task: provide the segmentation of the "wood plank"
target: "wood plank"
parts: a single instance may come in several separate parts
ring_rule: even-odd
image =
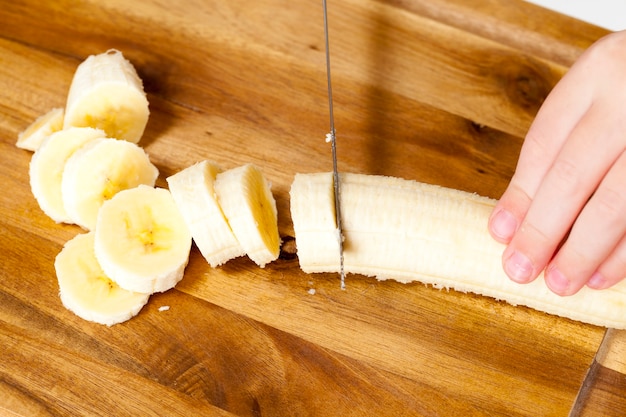
[[[573,18],[559,14],[547,13],[542,7],[520,2],[510,2],[504,3],[498,0],[387,0],[388,3],[443,23],[512,47],[525,52],[569,67],[592,43],[608,33],[606,29],[585,23]]]
[[[466,410],[461,398],[448,398],[431,387],[354,360],[177,291],[156,295],[138,317],[124,324],[109,328],[85,322],[62,308],[57,297],[46,296],[56,291],[51,264],[38,276],[19,268],[23,256],[8,252],[4,270],[15,274],[17,286],[0,291],[0,343],[3,347],[4,360],[0,366],[0,390],[3,394],[3,405],[8,411],[37,413],[41,415],[165,415],[190,415],[229,415],[213,408],[226,409],[237,415],[284,415],[287,409],[295,415],[324,415],[361,413],[366,410],[380,414],[388,412],[423,415],[432,405],[420,404],[412,398],[437,398],[450,409]],[[51,259],[60,247],[34,235],[24,237]],[[6,241],[19,234],[3,228],[1,239]],[[203,263],[201,257],[196,252],[194,262]],[[168,306],[170,310],[159,312],[160,306]],[[16,252],[20,246],[11,245]]]
[[[573,397],[560,390],[567,385],[575,395],[585,369],[570,368],[577,362],[587,363],[589,352],[593,355],[597,341],[592,339],[584,346],[588,329],[580,324],[562,320],[474,296],[436,290],[419,284],[406,285],[361,278],[348,279],[348,291],[341,291],[335,275],[282,275],[290,268],[277,263],[273,264],[264,272],[242,259],[250,272],[241,276],[235,270],[241,266],[232,263],[220,270],[207,269],[203,262],[193,262],[189,267],[188,276],[177,289],[264,322],[338,352],[413,380],[425,379],[433,388],[474,407],[485,407],[485,411],[511,408],[521,415],[543,413],[558,415],[566,409],[554,404],[571,404]],[[550,330],[550,337],[544,335],[539,339],[533,334],[538,328]],[[574,359],[575,352],[582,352],[581,358]],[[475,384],[477,374],[481,379],[481,384]]]
[[[260,124],[285,125],[285,116],[274,112],[276,100],[289,101],[291,111],[305,110],[305,103],[315,99],[315,108],[323,108],[325,91],[319,68],[323,68],[323,35],[314,17],[322,18],[318,3],[308,2],[297,8],[285,8],[277,1],[266,0],[255,7],[229,1],[228,6],[206,3],[196,3],[183,24],[179,15],[164,12],[162,5],[151,1],[141,5],[140,11],[123,1],[89,4],[55,10],[47,31],[34,32],[17,23],[42,10],[8,5],[0,16],[9,24],[6,29],[29,43],[41,43],[43,47],[65,54],[84,56],[113,46],[124,50],[137,64],[149,87],[154,87],[174,101],[211,113],[216,102],[225,102],[220,93],[228,92],[242,108],[226,108],[229,112],[246,110]],[[355,115],[342,113],[348,110],[341,102],[373,104],[377,99],[368,95],[376,86],[421,103],[444,109],[478,123],[521,136],[547,93],[564,71],[563,67],[495,42],[401,9],[376,2],[345,1],[337,12],[329,10],[336,82],[335,95],[338,103],[337,126],[347,137],[352,135],[351,117],[359,117],[364,124],[363,111]],[[117,21],[99,18],[120,13],[128,15],[131,23],[149,36],[136,37],[118,30]],[[294,72],[300,76],[298,89],[291,89],[289,96],[280,93],[293,82]],[[347,78],[365,86],[356,90],[349,84],[344,87]],[[247,97],[254,97],[259,105],[250,111]],[[80,38],[80,43],[61,42],[65,37]],[[455,53],[448,53],[448,47],[453,44]],[[405,40],[418,38],[419,42],[410,43]],[[180,51],[186,51],[187,57],[180,57]],[[241,22],[253,22],[243,28]]]
[[[626,392],[626,375],[604,366],[599,362],[594,360],[590,367],[587,376],[587,380],[584,384],[569,415],[573,417],[583,416],[588,417],[600,416],[605,417],[617,417],[623,415],[622,405],[624,392]]]

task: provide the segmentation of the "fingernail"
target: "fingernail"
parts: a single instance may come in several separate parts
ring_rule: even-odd
[[[559,269],[552,265],[546,272],[546,283],[551,290],[557,294],[565,294],[570,285],[570,282],[567,278]]]
[[[531,278],[533,271],[533,265],[529,258],[523,254],[515,250],[505,262],[505,271],[510,278],[514,281],[520,283],[524,283],[528,282]]]
[[[604,288],[606,284],[606,280],[604,276],[598,272],[595,272],[591,277],[587,283],[587,286],[593,289],[602,289]]]
[[[491,230],[495,237],[502,240],[507,241],[511,239],[515,232],[517,228],[517,221],[510,211],[501,209],[496,213],[492,219],[491,224]]]

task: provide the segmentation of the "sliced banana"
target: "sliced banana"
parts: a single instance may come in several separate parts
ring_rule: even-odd
[[[122,191],[103,204],[98,214],[95,236],[95,254],[105,273],[121,287],[131,291],[146,293],[163,292],[173,287],[181,280],[188,261],[191,248],[192,238],[187,226],[170,192],[166,189],[141,185],[135,188]]]
[[[340,243],[338,239],[333,180],[333,172],[310,174],[296,174],[290,193],[290,208],[292,216],[297,249],[297,255],[302,270],[307,273],[324,272],[331,271],[340,273]],[[342,205],[342,215],[344,210]]]
[[[30,184],[32,192],[42,210],[56,222],[73,223],[72,219],[66,211],[62,197],[62,177],[67,160],[80,148],[87,143],[98,138],[102,138],[106,135],[102,130],[90,128],[71,128],[51,134],[34,153],[31,159],[29,170]]]
[[[38,118],[22,132],[18,134],[16,145],[19,148],[32,151],[36,151],[45,139],[53,133],[62,129],[63,123],[64,112],[63,108],[54,108]]]
[[[65,244],[62,250],[56,257],[54,264],[60,290],[59,294],[63,305],[78,316],[86,320],[110,326],[127,320],[135,316],[149,300],[149,294],[128,291],[121,288],[104,273],[95,257],[94,250],[94,231],[83,234],[79,234]]]
[[[166,179],[171,193],[185,220],[195,242],[202,255],[212,267],[218,266],[233,258],[245,255],[245,252],[239,243],[230,227],[218,202],[214,188],[215,177],[223,170],[215,163],[210,161],[203,161],[188,167]]]
[[[240,167],[225,171],[217,175],[214,186],[218,201],[239,243],[250,259],[262,267],[278,258],[281,241],[278,233],[276,204],[269,184],[259,169],[251,163]]]
[[[591,324],[608,327],[626,329],[626,280],[608,289],[598,291],[585,287],[573,296],[562,297],[550,291],[542,277],[528,284],[521,285],[510,280],[502,270],[501,257],[504,246],[490,237],[487,227],[488,219],[496,201],[463,191],[391,177],[346,173],[342,173],[340,198],[344,241],[344,267],[346,272],[407,283],[417,281],[439,288],[451,288],[461,292],[471,292]],[[300,266],[304,272],[340,272],[339,247],[336,243],[335,203],[333,195],[329,191],[333,185],[332,173],[296,174],[292,184],[290,205]]]
[[[141,184],[154,186],[159,171],[150,161],[148,156],[141,147],[130,142],[107,138],[102,138],[91,141],[79,149],[68,159],[63,173],[61,185],[64,206],[69,216],[73,222],[88,230],[92,230],[95,226],[98,212],[104,201],[110,199],[119,191],[135,187]]]
[[[116,50],[110,50],[102,54],[90,56],[78,66],[71,84],[65,109],[64,128],[71,126],[86,126],[99,128],[105,131],[108,137],[127,140],[134,143],[138,143],[144,132],[149,116],[149,105],[144,91],[142,82],[132,64],[126,60],[121,52]]]

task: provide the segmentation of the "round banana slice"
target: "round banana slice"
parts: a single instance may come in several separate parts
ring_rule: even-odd
[[[65,208],[62,196],[62,177],[67,160],[80,148],[87,143],[106,136],[102,130],[90,128],[72,128],[54,133],[47,138],[32,156],[29,168],[30,185],[33,194],[42,210],[56,222],[73,223],[72,219],[68,214]]]
[[[101,138],[88,143],[76,151],[67,161],[61,183],[62,196],[65,209],[73,222],[88,230],[92,230],[95,226],[98,212],[104,201],[110,199],[119,191],[135,187],[141,184],[154,186],[159,171],[150,161],[148,156],[141,147],[130,142],[107,138]]]
[[[121,52],[116,50],[110,50],[102,54],[90,56],[77,67],[71,84],[65,109],[64,128],[71,126],[86,126],[99,128],[105,131],[108,137],[127,140],[134,143],[138,143],[143,134],[148,121],[149,113],[149,105],[144,91],[142,82],[132,64],[126,60]]]
[[[63,122],[64,112],[63,108],[54,108],[38,118],[22,132],[18,136],[16,146],[19,148],[32,151],[36,151],[45,139],[53,133],[61,130],[63,126]]]
[[[277,223],[277,208],[270,186],[259,169],[250,163],[218,174],[214,186],[218,201],[237,239],[249,258],[262,267],[278,258],[281,241],[279,235]]]
[[[202,255],[212,267],[218,266],[233,258],[245,255],[244,251],[232,231],[221,209],[216,197],[214,187],[215,177],[223,170],[216,164],[209,161],[203,161],[189,167],[166,179],[171,193],[182,214],[196,244]]]
[[[105,273],[122,287],[128,290],[146,293],[163,292],[173,287],[181,280],[189,258],[192,240],[189,230],[169,191],[165,189],[141,185],[135,188],[122,191],[103,204],[98,214],[95,236],[95,254]]]
[[[122,289],[103,272],[94,255],[94,232],[87,233],[78,235],[66,243],[61,251],[56,257],[54,264],[60,290],[60,297],[64,306],[78,316],[86,320],[110,326],[127,320],[135,316],[149,300],[149,294],[133,292]]]

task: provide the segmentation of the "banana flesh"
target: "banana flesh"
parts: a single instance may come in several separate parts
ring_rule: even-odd
[[[149,116],[149,107],[142,81],[139,77],[133,65],[118,50],[110,50],[104,53],[90,56],[77,67],[69,91],[65,108],[64,123],[64,129],[73,126],[85,126],[99,128],[105,131],[108,137],[126,140],[135,143],[139,142],[144,132]]]
[[[32,192],[43,211],[56,222],[75,223],[88,231],[67,242],[54,261],[61,299],[66,307],[84,319],[108,325],[119,323],[135,316],[146,303],[150,294],[171,289],[182,279],[191,251],[192,237],[209,264],[214,267],[245,254],[262,267],[278,257],[280,245],[276,205],[269,185],[258,168],[250,164],[224,172],[217,164],[205,160],[166,179],[171,191],[154,187],[159,172],[142,148],[137,145],[145,129],[149,115],[148,103],[141,80],[131,63],[119,51],[111,50],[102,54],[90,56],[77,67],[71,84],[65,108],[55,108],[37,119],[18,135],[16,146],[33,151],[29,172]]]
[[[29,174],[31,190],[41,209],[56,222],[73,223],[72,219],[66,211],[62,193],[62,181],[64,169],[66,162],[77,150],[90,141],[104,137],[105,133],[101,130],[92,128],[71,128],[56,132],[47,137],[34,153],[29,166]]]
[[[504,246],[494,241],[487,231],[487,220],[496,201],[461,191],[390,177],[342,173],[340,177],[342,218],[344,241],[344,267],[346,272],[376,277],[380,280],[393,279],[403,283],[418,281],[440,288],[450,288],[463,292],[470,292],[506,301],[514,305],[522,305],[548,313],[600,326],[624,329],[626,325],[626,281],[606,290],[595,291],[585,287],[573,296],[561,297],[551,292],[541,277],[529,284],[521,285],[513,282],[507,278],[501,265],[501,256]],[[304,272],[339,272],[339,259],[332,189],[332,173],[297,174],[291,188],[291,211],[300,266]]]
[[[64,206],[72,222],[88,230],[93,230],[95,226],[98,212],[103,203],[122,190],[133,188],[141,184],[153,186],[159,173],[157,168],[151,163],[148,156],[142,148],[133,143],[109,138],[100,138],[89,142],[74,152],[66,162],[63,172],[61,186]]]
[[[64,112],[63,108],[53,108],[50,111],[39,117],[32,123],[25,130],[18,134],[16,145],[19,148],[31,151],[36,151],[45,139],[53,133],[62,129],[63,125]]]
[[[171,194],[167,189],[155,188],[145,185],[121,191],[109,200],[105,201],[98,213],[95,231],[95,255],[104,272],[121,287],[130,291],[149,293],[162,292],[172,288],[181,280],[190,255],[192,238],[187,226]]]
[[[219,204],[229,224],[241,246],[250,259],[262,268],[268,263],[277,259],[279,254],[281,241],[278,233],[276,204],[269,184],[259,169],[251,163],[225,171],[217,175],[214,186]]]
[[[54,264],[60,291],[60,298],[64,306],[78,316],[86,320],[110,326],[127,320],[135,316],[148,301],[150,295],[125,290],[121,288],[104,273],[95,257],[94,250],[94,231],[83,234],[79,234],[65,244],[60,253],[56,256]]]
[[[214,187],[216,176],[223,171],[215,162],[205,160],[190,166],[166,179],[171,193],[183,216],[197,246],[203,256],[212,267],[216,267],[236,257],[246,255],[234,234],[218,202]]]

